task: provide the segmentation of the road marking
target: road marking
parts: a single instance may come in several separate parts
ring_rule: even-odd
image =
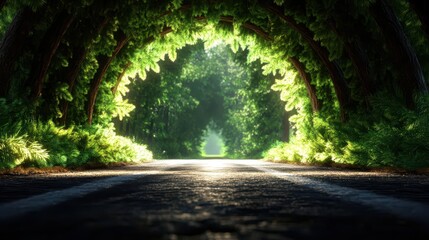
[[[396,198],[377,194],[369,191],[350,188],[327,183],[296,175],[279,171],[256,165],[250,165],[252,167],[280,178],[293,183],[337,197],[337,198],[372,207],[374,209],[395,215],[402,218],[415,221],[425,225],[429,226],[429,206],[421,203]]]
[[[30,212],[39,210],[43,208],[53,206],[71,199],[82,197],[86,195],[99,190],[111,188],[111,187],[131,181],[139,177],[143,176],[143,174],[136,174],[132,175],[122,176],[113,177],[88,183],[78,186],[62,190],[53,191],[42,194],[19,200],[13,202],[0,205],[0,220],[4,220],[19,216]]]
[[[130,171],[127,175],[112,177],[106,179],[98,180],[81,185],[61,190],[53,191],[4,204],[0,205],[0,221],[8,220],[25,214],[31,212],[54,206],[72,199],[76,199],[97,191],[110,188],[136,179],[142,177],[147,176],[152,174],[135,172]],[[171,164],[168,164],[158,170],[161,172],[176,167],[178,167]]]

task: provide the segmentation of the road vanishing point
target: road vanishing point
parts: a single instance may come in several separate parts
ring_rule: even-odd
[[[255,160],[234,160],[212,159],[208,160],[160,160],[149,163],[109,169],[25,176],[0,176],[0,228],[3,239],[193,239],[386,239],[429,239],[429,177],[422,175],[407,175],[281,164]]]

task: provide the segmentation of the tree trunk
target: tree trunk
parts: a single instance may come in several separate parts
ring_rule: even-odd
[[[13,21],[10,25],[5,34],[0,45],[0,97],[6,97],[9,91],[11,83],[11,79],[15,66],[17,60],[21,55],[26,44],[26,40],[32,30],[36,24],[38,18],[38,14],[32,11],[30,7],[25,7],[16,14]]]
[[[72,60],[71,61],[64,75],[65,76],[64,80],[69,86],[69,90],[73,90],[80,70],[83,63],[92,46],[91,44],[85,48],[82,44],[76,44],[78,45],[74,47]],[[89,36],[89,41],[92,42],[92,40],[99,36],[102,30],[105,28],[109,21],[109,18],[105,17],[103,17],[98,23],[96,27],[94,33]]]
[[[60,43],[66,32],[75,18],[75,16],[71,14],[67,13],[67,11],[63,10],[55,17],[54,21],[45,34],[40,44],[38,51],[35,56],[33,60],[32,68],[28,80],[29,85],[32,85],[31,98],[35,99],[41,95],[44,80],[46,76],[53,57]]]
[[[429,38],[429,17],[427,13],[429,12],[429,2],[426,0],[409,0],[407,1],[411,4],[410,5],[415,12],[419,18],[421,22],[423,31],[425,32],[427,38]]]
[[[84,61],[90,49],[86,49],[82,47],[78,47],[74,49],[73,53],[73,57],[70,61],[69,66],[64,74],[64,79],[67,84],[68,84],[69,88],[69,92],[72,93],[74,89],[76,81],[77,78],[80,70],[80,67]],[[62,116],[60,120],[60,124],[65,125],[67,122],[68,112],[69,102],[67,101],[62,100],[61,103],[60,109],[61,109]]]
[[[72,58],[69,63],[69,65],[66,69],[64,73],[62,74],[64,81],[68,84],[70,93],[73,93],[78,76],[82,65],[91,49],[92,45],[85,47],[79,44],[73,48]],[[109,18],[103,17],[99,22],[96,27],[94,32],[89,38],[90,42],[97,37],[98,37],[102,30],[105,28],[109,21]],[[62,114],[62,116],[60,120],[60,124],[65,125],[67,122],[69,103],[68,101],[62,101],[60,107]],[[79,28],[76,29],[79,30]],[[84,39],[87,40],[89,39]]]
[[[371,13],[378,25],[380,30],[383,35],[390,53],[392,56],[396,67],[400,70],[399,83],[400,87],[402,90],[405,98],[406,104],[409,108],[413,108],[415,104],[413,97],[414,92],[417,91],[425,94],[429,93],[427,87],[420,64],[415,52],[410,43],[397,17],[390,6],[383,0],[376,0],[374,4],[371,7]]]
[[[98,57],[98,62],[99,66],[97,71],[93,79],[92,79],[90,88],[88,96],[87,109],[87,113],[88,123],[91,124],[93,119],[93,113],[95,105],[97,94],[103,78],[107,71],[110,65],[113,60],[124,46],[125,46],[129,39],[125,34],[125,33],[120,30],[117,33],[115,38],[117,42],[116,46],[114,50],[110,56],[102,55]]]
[[[329,57],[329,53],[327,49],[323,47],[320,43],[314,40],[314,33],[304,25],[295,21],[292,17],[284,15],[282,8],[271,4],[262,3],[266,10],[277,16],[283,20],[293,29],[300,34],[313,50],[319,58],[321,62],[326,68],[329,74],[333,84],[334,88],[340,107],[340,115],[342,121],[345,121],[347,118],[347,110],[352,107],[352,101],[349,90],[345,81],[343,73],[337,63],[330,61]]]
[[[311,79],[310,75],[306,72],[305,66],[296,58],[294,57],[289,58],[289,59],[300,75],[301,79],[304,81],[306,88],[308,94],[311,101],[313,112],[317,112],[320,111],[321,107],[321,103],[317,97],[316,90],[316,86],[311,83]]]
[[[125,65],[121,73],[118,77],[115,85],[111,90],[113,95],[116,95],[116,93],[120,84],[120,83],[122,79],[125,75],[125,74],[128,69],[132,64],[131,60],[130,62],[129,60]]]
[[[284,111],[283,115],[282,128],[283,126],[282,137],[282,141],[285,142],[289,142],[290,138],[290,126],[289,117],[290,117],[288,112],[286,111]]]

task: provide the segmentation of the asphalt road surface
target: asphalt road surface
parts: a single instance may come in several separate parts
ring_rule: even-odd
[[[388,239],[429,239],[429,180],[427,176],[352,171],[271,163],[254,160],[163,160],[145,164],[114,169],[28,176],[0,176],[0,235],[2,239],[197,239]]]

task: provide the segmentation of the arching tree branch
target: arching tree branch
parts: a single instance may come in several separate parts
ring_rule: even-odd
[[[122,30],[118,30],[115,38],[117,42],[115,48],[110,56],[102,55],[97,57],[98,62],[99,66],[97,71],[94,77],[91,82],[90,89],[88,94],[87,111],[87,119],[89,124],[92,124],[94,107],[95,107],[95,103],[99,88],[104,77],[110,65],[113,60],[119,53],[128,42],[130,40]]]
[[[73,21],[74,21],[75,15],[69,14],[65,9],[57,14],[52,24],[48,29],[45,35],[40,44],[38,51],[34,57],[32,66],[31,71],[29,77],[27,81],[28,85],[32,86],[31,97],[33,100],[40,96],[41,92],[42,92],[43,82],[46,76],[53,57],[55,53],[58,48],[63,37]]]
[[[340,107],[340,112],[341,118],[344,122],[347,118],[347,110],[353,106],[352,101],[349,89],[344,78],[343,72],[340,68],[337,63],[333,62],[329,59],[329,51],[318,42],[314,40],[314,33],[304,25],[300,23],[296,22],[296,20],[291,17],[284,14],[284,10],[282,8],[275,5],[264,2],[260,4],[269,12],[283,20],[287,25],[300,34],[302,38],[306,41],[316,54],[319,58],[321,62],[326,68],[331,78],[334,88]]]
[[[313,112],[317,112],[320,111],[321,107],[321,103],[319,99],[317,98],[316,89],[315,85],[311,83],[311,79],[310,75],[306,72],[305,66],[295,57],[288,58],[292,64],[298,72],[305,85],[307,92],[309,96],[313,111]]]
[[[273,40],[271,36],[265,31],[261,28],[249,22],[246,22],[242,24],[242,27],[249,30],[254,32],[261,37],[266,40],[272,41]],[[234,18],[231,16],[221,16],[220,20],[221,22],[230,23],[234,23]]]
[[[407,106],[413,109],[414,105],[413,93],[416,91],[427,94],[428,90],[421,66],[416,54],[408,38],[405,33],[399,20],[391,7],[385,0],[376,0],[374,4],[371,6],[370,11],[378,25],[380,30],[384,37],[387,46],[396,66],[400,70],[399,84],[403,92]]]

